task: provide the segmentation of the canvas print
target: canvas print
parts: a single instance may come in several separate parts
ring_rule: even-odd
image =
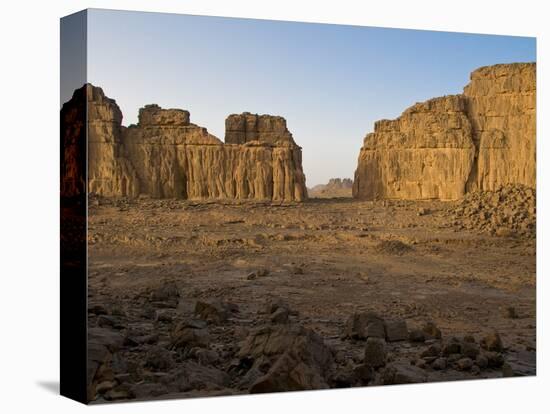
[[[536,375],[536,38],[90,9],[61,19],[61,25],[62,393],[92,403],[362,387]]]

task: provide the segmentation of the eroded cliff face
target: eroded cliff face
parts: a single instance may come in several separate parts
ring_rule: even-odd
[[[468,101],[468,115],[472,122],[474,143],[478,149],[477,156],[477,164],[468,183],[468,190],[495,190],[502,185],[511,184],[521,184],[534,188],[536,179],[536,65],[532,63],[525,64],[497,65],[479,68],[471,74],[471,81],[464,89],[464,95]]]
[[[462,94],[432,99],[426,102],[413,105],[395,120],[383,120],[375,123],[374,132],[367,135],[360,153],[354,183],[353,196],[362,199],[433,199],[452,200],[462,198],[466,192],[478,190],[492,190],[507,184],[522,184],[535,187],[535,92],[536,88],[535,63],[488,66],[478,69],[471,74],[471,81]]]
[[[99,195],[119,197],[135,197],[142,194],[157,198],[178,198],[198,200],[219,199],[281,201],[301,201],[307,198],[304,175],[302,171],[301,148],[295,144],[283,118],[267,115],[254,115],[247,113],[229,116],[226,122],[230,127],[227,132],[228,142],[223,143],[204,128],[191,123],[189,111],[175,109],[163,109],[156,105],[148,105],[140,109],[138,124],[127,127],[121,126],[122,115],[115,101],[106,97],[101,89],[90,85],[86,85],[88,122],[88,191]],[[65,181],[71,182],[72,172]],[[64,125],[64,129],[76,127]]]
[[[136,171],[126,155],[126,151],[122,144],[122,114],[115,101],[106,97],[101,88],[86,85],[87,92],[88,136],[88,192],[108,196],[136,197],[140,192],[140,184]]]

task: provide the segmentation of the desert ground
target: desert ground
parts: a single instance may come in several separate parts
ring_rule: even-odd
[[[211,202],[142,198],[133,200],[92,197],[89,204],[89,280],[88,284],[91,400],[100,401],[236,394],[257,392],[531,375],[536,374],[535,262],[534,193],[514,195],[521,205],[507,199],[510,194],[496,194],[493,206],[474,196],[462,201],[362,201],[349,198],[312,198],[303,203]],[[293,362],[282,360],[289,351]]]

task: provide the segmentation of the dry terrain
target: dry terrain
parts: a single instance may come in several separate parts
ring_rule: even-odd
[[[531,191],[529,214],[510,206],[509,217],[497,217],[507,194],[497,196],[492,209],[475,198],[466,202],[414,201],[360,201],[352,199],[311,199],[302,203],[212,203],[177,200],[91,198],[89,212],[89,284],[90,399],[97,401],[210,395],[496,377],[535,374],[535,281],[534,196]]]

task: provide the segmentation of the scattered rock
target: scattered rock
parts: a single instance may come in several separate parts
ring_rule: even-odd
[[[503,308],[503,315],[505,318],[516,319],[518,318],[518,314],[517,313],[515,307],[511,306],[506,306],[508,307]]]
[[[247,337],[243,343],[238,353],[239,358],[251,358],[254,362],[252,368],[261,372],[260,365],[272,364],[266,374],[256,380],[249,389],[251,393],[328,388],[327,377],[328,369],[332,363],[332,355],[330,351],[325,345],[322,339],[313,331],[300,326],[282,325],[273,325],[258,329]]]
[[[386,340],[389,342],[404,341],[409,337],[409,333],[407,328],[407,324],[405,320],[396,320],[392,321],[385,321]]]
[[[434,322],[429,321],[424,324],[424,325],[422,329],[427,338],[437,339],[441,339],[442,335],[440,329],[438,328]]]
[[[364,355],[364,364],[375,368],[383,367],[386,363],[386,343],[384,339],[375,337],[369,337],[366,342],[365,350]]]
[[[425,350],[421,353],[421,357],[436,357],[440,355],[441,351],[441,346],[438,344],[432,344]]]
[[[423,331],[418,329],[414,329],[409,332],[409,341],[414,342],[424,342],[425,340],[425,335]]]
[[[189,347],[207,347],[210,341],[210,337],[208,329],[195,321],[185,321],[179,323],[172,332],[171,337],[172,341],[170,346],[175,349]]]
[[[457,361],[456,363],[456,367],[457,369],[462,371],[466,371],[471,369],[473,365],[473,363],[472,359],[465,357],[467,358],[462,358]]]
[[[502,340],[501,339],[499,334],[495,330],[495,332],[489,334],[484,337],[480,342],[481,347],[486,350],[491,351],[498,352],[502,352],[503,348]]]
[[[477,344],[469,342],[463,342],[461,345],[461,351],[463,355],[474,360],[475,360],[478,355],[480,352],[480,348]]]
[[[511,377],[515,376],[515,373],[511,366],[511,365],[506,362],[504,362],[501,369],[502,369],[503,378],[504,377]]]
[[[458,206],[448,212],[453,222],[460,227],[493,234],[499,237],[508,237],[521,236],[534,239],[536,231],[536,201],[534,189],[519,184],[500,186],[489,192],[471,192],[464,197]]]
[[[428,381],[426,372],[422,369],[413,365],[407,363],[395,362],[386,366],[382,372],[380,380],[382,384],[403,384],[420,383]]]
[[[399,256],[409,252],[412,250],[412,247],[399,240],[384,240],[379,243],[375,248],[378,252],[393,255],[397,255]]]
[[[462,347],[460,342],[456,341],[448,341],[442,348],[442,354],[446,356],[448,356],[452,354],[460,354],[461,352]]]
[[[418,210],[417,215],[419,216],[423,216],[429,214],[429,209],[422,207],[421,206]]]
[[[350,316],[346,324],[344,337],[355,339],[366,339],[370,337],[382,338],[386,338],[384,321],[377,314],[370,312],[365,313],[356,313]]]
[[[145,357],[145,367],[149,368],[156,371],[166,371],[172,368],[175,365],[171,352],[164,348],[159,346],[154,346],[150,348]]]
[[[432,365],[431,365],[434,370],[443,370],[446,368],[447,364],[447,360],[444,358],[438,358],[433,361]]]
[[[226,373],[216,368],[204,366],[192,361],[186,361],[178,365],[176,373],[179,391],[186,391],[204,389],[223,389],[229,385],[230,378]]]
[[[488,359],[485,355],[481,354],[478,354],[476,358],[476,365],[480,367],[479,368],[483,369],[487,367],[488,365]]]
[[[373,367],[367,364],[361,364],[359,365],[358,365],[354,368],[353,373],[355,377],[361,384],[365,385],[369,383],[370,381],[374,379],[374,371]]]
[[[100,304],[90,304],[88,307],[88,313],[98,315],[107,315],[108,313],[106,307]]]
[[[495,352],[486,352],[485,355],[487,357],[488,365],[489,368],[501,368],[504,363],[504,359],[502,355],[502,354]]]
[[[169,282],[165,284],[154,289],[150,294],[150,300],[154,302],[177,302],[179,295],[179,290],[175,282]]]
[[[272,323],[279,324],[287,323],[289,319],[289,312],[287,308],[283,307],[279,307],[276,311],[271,314],[270,318]]]
[[[225,322],[232,312],[235,312],[236,308],[232,304],[224,303],[218,300],[206,301],[200,300],[196,302],[195,309],[195,315],[204,320],[209,322],[216,323],[220,323]]]

